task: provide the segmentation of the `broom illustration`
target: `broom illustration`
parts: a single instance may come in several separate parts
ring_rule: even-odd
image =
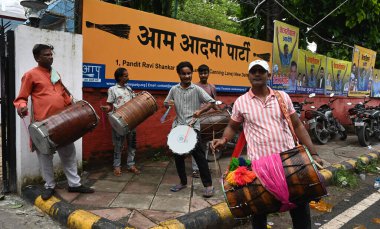
[[[270,61],[271,54],[269,53],[265,53],[261,54],[253,53],[254,58],[255,57],[258,57],[268,62]]]
[[[89,21],[86,21],[86,27],[89,28],[94,28],[110,33],[123,39],[129,39],[130,29],[131,29],[130,25],[126,24],[99,24],[93,23]]]

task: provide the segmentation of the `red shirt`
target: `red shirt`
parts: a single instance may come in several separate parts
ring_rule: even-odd
[[[41,121],[53,115],[58,113],[62,110],[67,106],[71,104],[71,99],[65,90],[60,79],[56,84],[52,84],[50,77],[50,70],[39,66],[38,66],[23,74],[21,88],[19,94],[13,103],[16,108],[21,107],[27,107],[28,97],[31,96],[33,108],[33,115],[34,121]]]

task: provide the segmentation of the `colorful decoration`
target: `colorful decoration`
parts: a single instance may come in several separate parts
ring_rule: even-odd
[[[229,172],[226,178],[226,181],[232,185],[237,186],[242,186],[252,182],[256,177],[255,173],[252,171],[248,170],[246,166],[239,166],[238,168],[231,172]]]

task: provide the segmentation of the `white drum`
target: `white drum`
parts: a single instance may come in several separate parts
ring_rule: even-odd
[[[171,130],[168,136],[168,141],[167,143],[170,149],[174,153],[178,155],[183,155],[191,152],[195,147],[197,143],[197,134],[193,128],[189,126],[185,125],[179,125]]]

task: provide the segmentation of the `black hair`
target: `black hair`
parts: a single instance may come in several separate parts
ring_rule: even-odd
[[[291,61],[291,66],[290,64],[291,68],[293,66],[297,67],[297,63],[295,61]]]
[[[324,70],[323,66],[322,68],[321,66],[320,70]]]
[[[47,49],[54,50],[54,47],[52,45],[44,44],[35,44],[32,50],[34,57],[35,58],[36,58],[40,55],[41,51]]]
[[[207,65],[203,64],[198,67],[198,72],[205,71],[207,71],[209,74],[209,67]]]
[[[183,68],[187,67],[190,68],[191,72],[193,72],[193,67],[191,63],[187,61],[182,61],[184,62],[180,62],[176,67],[176,70],[178,74],[180,74],[180,70]]]
[[[119,82],[121,77],[122,77],[124,72],[128,70],[127,69],[122,67],[118,67],[120,68],[117,68],[114,74],[114,75],[116,82]]]

